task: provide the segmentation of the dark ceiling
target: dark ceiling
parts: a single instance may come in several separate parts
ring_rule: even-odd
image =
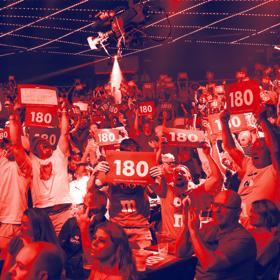
[[[165,0],[149,0],[136,2],[137,13],[126,26],[126,46],[122,52],[123,56],[140,55],[143,62],[142,67],[153,68],[158,67],[160,72],[173,67],[180,70],[193,68],[198,69],[223,67],[227,64],[236,64],[236,57],[240,57],[239,64],[244,64],[259,60],[267,61],[272,58],[276,63],[280,52],[273,49],[274,45],[280,45],[280,0]],[[131,9],[126,1],[76,0],[25,0],[2,0],[0,5],[0,64],[1,68],[0,79],[6,79],[7,75],[14,74],[20,81],[42,81],[67,74],[71,78],[78,75],[88,74],[88,66],[100,63],[99,61],[107,60],[108,56],[102,48],[96,51],[90,50],[87,41],[88,36],[96,36],[97,32],[105,28],[101,22],[97,27],[96,15],[101,11],[112,10],[117,12],[123,20]],[[116,46],[115,35],[111,35],[106,43],[107,50],[112,55],[116,54]],[[143,22],[137,18],[142,15],[142,11],[145,17]]]

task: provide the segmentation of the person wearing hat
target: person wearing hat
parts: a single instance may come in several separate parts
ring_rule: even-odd
[[[71,210],[72,201],[69,188],[68,172],[67,168],[68,166],[69,144],[68,117],[66,109],[62,109],[61,113],[60,136],[57,147],[54,150],[48,141],[39,137],[34,137],[31,142],[31,150],[30,157],[32,164],[33,175],[31,185],[31,190],[33,205],[33,207],[41,208],[45,209],[52,221],[54,227],[57,234],[60,232],[62,226],[66,220],[72,216],[72,208]]]
[[[10,240],[18,233],[20,229],[21,219],[24,211],[27,207],[27,195],[30,179],[32,174],[31,163],[23,148],[22,148],[20,136],[20,127],[17,114],[11,114],[9,118],[9,130],[10,140],[3,138],[0,142],[0,195],[0,260],[4,260],[6,249]]]
[[[230,279],[243,279],[250,280],[255,279],[254,274],[255,262],[257,253],[255,241],[253,237],[239,222],[239,218],[241,211],[241,198],[237,193],[231,190],[225,190],[218,193],[215,197],[211,205],[212,215],[212,222],[211,222],[200,227],[199,218],[196,212],[195,207],[191,204],[188,208],[186,216],[187,222],[177,244],[177,255],[185,258],[192,257],[194,253],[198,260],[198,263],[195,270],[195,279],[215,279],[219,280]]]

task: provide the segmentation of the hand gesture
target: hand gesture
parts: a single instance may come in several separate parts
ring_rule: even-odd
[[[206,142],[202,142],[201,145],[201,149],[202,147],[203,153],[207,156],[209,156],[211,151],[210,145]]]
[[[102,172],[106,173],[110,171],[110,167],[108,162],[106,161],[102,161],[98,163],[95,167],[93,171],[93,174],[96,174],[98,172]]]
[[[188,222],[187,220],[189,230],[195,231],[199,230],[200,222],[199,217],[195,210],[196,209],[191,206],[189,206],[188,211]]]
[[[163,172],[161,167],[159,166],[155,166],[150,168],[150,172],[149,172],[152,177],[154,178],[156,183],[160,183],[161,181],[162,175],[163,177]]]
[[[225,110],[221,112],[223,113],[220,114],[220,118],[221,122],[226,123],[228,123],[230,119],[230,113],[229,115],[228,111]]]
[[[89,218],[89,208],[87,207],[86,209],[82,208],[78,210],[76,218],[77,222],[78,225],[81,230],[87,230],[89,225],[94,217]]]

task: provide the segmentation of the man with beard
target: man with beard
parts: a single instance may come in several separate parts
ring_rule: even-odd
[[[225,190],[218,193],[215,197],[214,201],[211,206],[213,222],[207,224],[200,228],[199,218],[193,206],[189,206],[188,213],[186,217],[187,221],[186,227],[179,239],[176,253],[181,257],[191,257],[194,252],[198,259],[198,263],[196,269],[195,279],[213,279],[220,280],[227,279],[244,280],[253,280],[256,255],[256,245],[254,240],[250,233],[238,222],[241,209],[241,200],[238,194],[231,190]]]
[[[4,138],[0,145],[0,223],[0,247],[1,251],[0,254],[2,260],[6,248],[11,238],[19,232],[22,216],[24,211],[27,207],[27,197],[28,187],[32,172],[31,171],[31,164],[21,144],[20,135],[20,127],[17,114],[11,114],[9,120],[10,142]]]
[[[175,165],[171,162],[166,162],[171,168],[164,166],[163,174],[167,180],[167,185],[158,183],[154,189],[155,193],[159,196],[161,201],[162,223],[162,230],[170,234],[171,239],[176,240],[181,233],[184,227],[184,213],[186,205],[185,204],[190,202],[195,205],[198,213],[209,208],[215,194],[221,190],[222,184],[222,175],[217,165],[211,156],[210,151],[210,147],[205,143],[203,146],[203,151],[209,163],[210,168],[212,172],[210,175],[202,185],[196,186],[192,181],[192,177],[187,167],[183,165]],[[150,172],[151,176],[156,178],[161,175],[161,171],[159,167],[153,167]]]

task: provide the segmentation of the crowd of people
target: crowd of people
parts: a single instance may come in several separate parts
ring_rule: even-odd
[[[246,120],[250,119],[244,128],[230,120],[235,116],[229,109],[227,94],[229,83],[225,81],[217,82],[212,71],[208,71],[204,82],[197,83],[189,80],[188,73],[179,73],[176,81],[168,75],[161,75],[156,83],[148,82],[141,85],[135,81],[123,81],[118,90],[109,83],[90,90],[78,81],[72,88],[57,89],[58,104],[57,114],[59,135],[56,142],[48,135],[43,137],[31,135],[31,128],[26,121],[27,107],[21,103],[14,77],[10,77],[8,83],[1,85],[0,116],[0,258],[2,265],[0,279],[74,279],[101,279],[113,280],[144,279],[147,275],[137,272],[133,251],[157,244],[156,232],[168,233],[170,253],[186,260],[195,255],[198,261],[195,271],[195,279],[278,279],[280,269],[279,224],[280,190],[279,186],[280,162],[279,137],[280,115],[280,66],[264,66],[257,63],[251,74],[244,68],[238,70],[232,83],[242,84],[252,81],[258,82],[258,102],[252,112],[244,112]],[[119,160],[110,163],[109,156],[115,151],[120,155],[131,155],[123,166],[118,166]],[[125,173],[127,178],[113,181],[111,172]],[[146,179],[142,183],[131,179],[135,172]],[[154,159],[150,166],[147,162],[150,154]],[[212,128],[211,119],[217,124],[218,129]],[[136,158],[140,158],[141,168],[136,164]]]

